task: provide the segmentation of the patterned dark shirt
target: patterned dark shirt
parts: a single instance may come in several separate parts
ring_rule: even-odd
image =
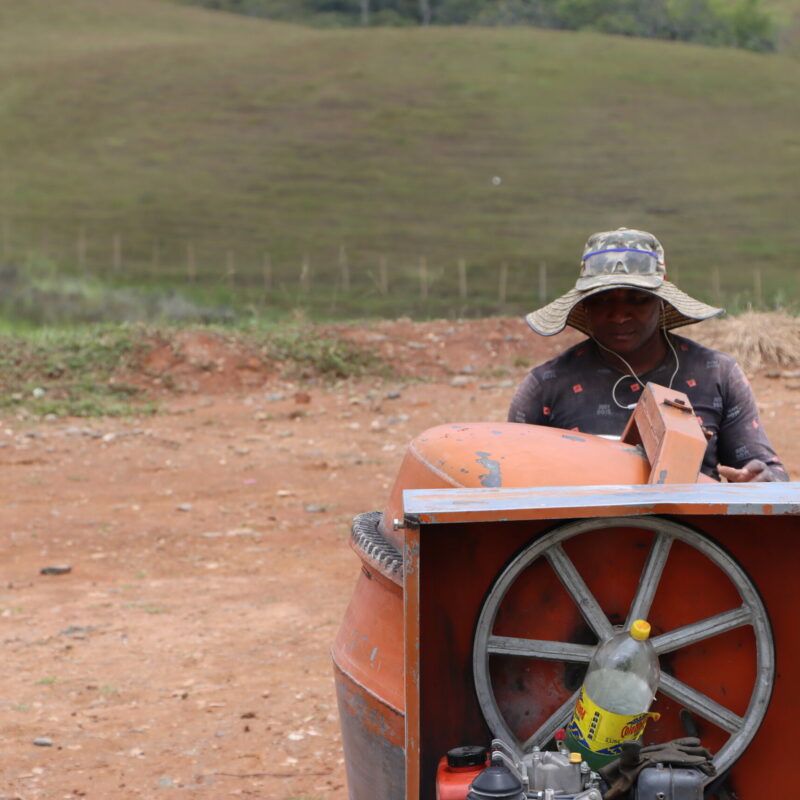
[[[593,434],[618,435],[622,433],[631,413],[631,409],[619,407],[637,403],[643,388],[634,377],[625,377],[617,386],[614,400],[612,393],[614,385],[626,372],[614,368],[603,360],[594,341],[588,339],[569,349],[559,356],[533,369],[520,384],[511,403],[508,416],[509,421],[577,430]],[[789,476],[769,442],[760,422],[755,399],[748,380],[735,360],[726,354],[704,347],[689,339],[669,334],[679,359],[679,368],[671,386],[687,395],[702,426],[712,433],[701,469],[704,473],[718,479],[717,464],[741,468],[752,459],[759,459],[772,467],[777,480],[788,480]],[[652,382],[668,387],[675,368],[675,357],[670,350],[661,364],[638,376],[643,383]]]

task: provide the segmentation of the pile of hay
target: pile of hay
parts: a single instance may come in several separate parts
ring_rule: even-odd
[[[766,367],[790,368],[800,366],[800,318],[781,312],[748,312],[739,316],[710,320],[686,329],[689,336],[702,344],[729,354],[737,360],[746,372],[753,372]]]

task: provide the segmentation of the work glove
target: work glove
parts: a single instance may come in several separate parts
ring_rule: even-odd
[[[663,744],[650,745],[640,749],[640,759],[645,759],[652,764],[660,763],[680,767],[693,767],[698,769],[708,776],[714,776],[716,771],[712,761],[712,753],[702,745],[698,737],[682,737]]]
[[[715,767],[711,761],[712,755],[709,750],[702,746],[699,737],[684,737],[664,743],[642,747],[636,742],[627,742],[622,745],[623,751],[622,757],[599,769],[601,776],[611,788],[604,794],[605,800],[626,797],[629,790],[636,782],[638,775],[644,768],[658,764],[695,768],[710,776],[715,774]]]

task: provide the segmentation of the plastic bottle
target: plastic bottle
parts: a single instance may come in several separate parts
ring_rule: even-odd
[[[572,720],[567,727],[567,743],[571,751],[579,752],[591,768],[596,769],[620,757],[623,742],[640,740],[649,717],[658,718],[658,714],[648,713],[659,682],[660,671],[657,657],[649,639],[650,625],[644,620],[635,620],[629,631],[621,631],[600,645],[592,658],[577,700]]]

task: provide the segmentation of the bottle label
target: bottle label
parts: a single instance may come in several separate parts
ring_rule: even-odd
[[[617,757],[622,754],[622,742],[638,740],[642,736],[647,720],[651,717],[658,720],[660,713],[646,712],[634,715],[622,715],[607,711],[592,701],[582,687],[576,703],[572,720],[567,728],[568,733],[584,748],[599,755]]]

